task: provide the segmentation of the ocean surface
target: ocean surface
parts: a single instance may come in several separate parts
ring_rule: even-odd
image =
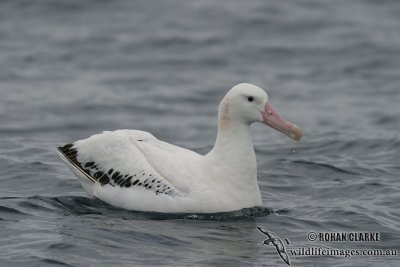
[[[313,0],[291,1],[224,1],[34,0],[0,1],[0,266],[287,266],[271,245],[264,244],[265,237],[256,227],[261,226],[276,234],[285,245],[292,266],[400,266],[400,256],[333,256],[291,255],[290,249],[320,247],[325,249],[400,250],[400,0],[375,1],[321,1]],[[114,208],[98,200],[88,198],[75,177],[56,155],[56,147],[106,130],[137,129],[148,131],[160,139],[204,154],[211,149],[216,137],[217,105],[225,93],[234,85],[243,82],[255,83],[268,92],[271,103],[285,117],[302,127],[305,138],[298,144],[270,128],[260,125],[252,127],[258,165],[258,178],[264,206],[229,213],[211,214],[166,214],[131,211]],[[310,233],[344,233],[363,232],[380,233],[380,242],[308,240]]]

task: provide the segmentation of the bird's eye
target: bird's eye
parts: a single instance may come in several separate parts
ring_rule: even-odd
[[[255,99],[251,96],[250,96],[247,98],[249,102],[251,102]]]

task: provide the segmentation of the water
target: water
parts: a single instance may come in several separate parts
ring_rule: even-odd
[[[313,246],[344,249],[400,249],[399,175],[400,167],[400,77],[400,1],[217,1],[101,1],[55,0],[0,2],[0,266],[143,266],[147,265],[200,266],[285,266],[273,247],[262,244],[266,237],[255,228],[260,225],[291,242],[286,249]],[[146,130],[163,140],[203,153],[210,149],[216,136],[216,120],[217,104],[228,89],[239,82],[253,82],[269,91],[271,102],[280,113],[304,128],[304,139],[298,144],[271,129],[258,125],[253,126],[263,207],[226,214],[159,214],[120,210],[86,196],[75,177],[56,156],[55,147],[102,131],[126,128]],[[293,266],[399,266],[399,257],[367,256],[340,257],[330,256],[289,256]],[[380,232],[381,242],[312,242],[307,240],[307,233],[312,232]]]

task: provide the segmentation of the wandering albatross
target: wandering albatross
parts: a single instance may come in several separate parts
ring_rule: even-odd
[[[281,117],[271,106],[266,92],[253,84],[243,83],[233,87],[220,102],[218,116],[218,132],[215,144],[211,151],[204,156],[192,151],[161,141],[148,132],[133,130],[106,131],[58,148],[58,153],[70,169],[79,179],[84,189],[90,196],[98,198],[114,206],[131,210],[163,212],[186,212],[207,213],[232,211],[262,205],[262,200],[257,179],[257,164],[250,131],[250,125],[255,122],[261,122],[285,134],[296,141],[301,139],[302,133],[299,127]]]

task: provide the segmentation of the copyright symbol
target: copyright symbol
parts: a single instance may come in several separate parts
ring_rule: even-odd
[[[314,232],[309,232],[307,236],[308,240],[311,241],[316,241],[317,237],[317,234]]]

